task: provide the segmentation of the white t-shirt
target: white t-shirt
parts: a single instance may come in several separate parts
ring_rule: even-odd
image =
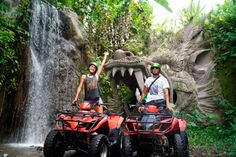
[[[168,88],[170,88],[168,81],[164,76],[160,75],[160,77],[154,82],[149,90],[149,93],[148,91],[146,102],[149,102],[153,100],[157,100],[164,99],[164,96],[163,89]],[[148,77],[146,80],[144,85],[148,88],[155,79],[154,77]]]

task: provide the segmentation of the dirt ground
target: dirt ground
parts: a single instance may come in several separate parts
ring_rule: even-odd
[[[43,149],[41,146],[33,147],[35,146],[21,147],[12,147],[1,145],[0,146],[0,157],[43,157]],[[203,147],[198,147],[200,148],[190,148],[190,157],[225,157],[227,156],[226,152],[220,152],[222,153],[212,151]],[[64,156],[65,157],[87,157],[83,154],[78,154],[74,151],[67,151]]]
[[[44,157],[43,154],[43,148],[41,147],[33,147],[35,146],[27,147],[12,147],[0,146],[0,157]],[[77,157],[78,154],[74,151],[69,151],[63,156],[66,157]]]

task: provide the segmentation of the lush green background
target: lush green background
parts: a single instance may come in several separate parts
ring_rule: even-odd
[[[212,48],[216,53],[217,57],[217,62],[216,60],[217,65],[218,75],[221,81],[221,86],[223,90],[224,97],[229,100],[230,100],[231,103],[236,104],[236,92],[234,92],[236,85],[233,79],[235,78],[236,74],[236,14],[235,16],[236,10],[236,4],[232,1],[227,0],[224,5],[218,7],[218,9],[214,10],[207,20],[205,22],[205,32],[206,36],[210,43]]]
[[[213,137],[222,139],[225,144],[220,148],[228,148],[230,153],[236,154],[236,98],[236,94],[235,90],[236,86],[235,80],[236,76],[236,5],[235,1],[226,0],[224,4],[213,10],[209,17],[205,21],[205,28],[204,30],[206,38],[209,42],[216,58],[216,63],[217,75],[220,81],[221,86],[222,90],[222,93],[224,97],[223,99],[215,98],[215,100],[223,112],[225,117],[221,124],[223,124],[206,128],[210,131],[215,132],[212,133]],[[227,145],[231,143],[233,145]]]

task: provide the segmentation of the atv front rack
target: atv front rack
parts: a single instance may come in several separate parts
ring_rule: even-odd
[[[91,132],[92,129],[105,117],[107,116],[96,112],[61,112],[56,120],[56,127],[55,129],[60,131],[61,130],[66,130],[82,132]]]
[[[162,114],[158,113],[145,113],[147,114],[137,115],[127,116],[124,122],[125,127],[128,134],[162,134],[168,131],[171,127],[172,122],[174,117],[171,115]],[[152,117],[150,121],[149,117]],[[146,121],[145,119],[146,117]]]

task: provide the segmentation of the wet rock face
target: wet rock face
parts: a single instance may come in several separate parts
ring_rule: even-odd
[[[14,97],[9,98],[5,98],[4,106],[1,112],[6,114],[0,115],[0,124],[4,127],[0,130],[0,134],[5,138],[11,136],[12,142],[20,141],[20,142],[29,140],[23,136],[31,132],[36,134],[31,137],[38,137],[42,140],[37,139],[33,142],[42,142],[46,133],[50,128],[51,115],[56,110],[70,109],[70,104],[74,96],[79,80],[79,69],[83,64],[87,57],[86,52],[87,36],[76,15],[68,10],[58,10],[54,7],[46,3],[39,1],[34,1],[29,9],[31,14],[29,29],[31,36],[29,40],[29,46],[24,53],[24,64],[20,80],[20,85]],[[35,129],[26,131],[29,125]],[[31,119],[31,123],[27,121]],[[4,138],[0,137],[0,141]],[[21,130],[25,131],[23,134]]]
[[[212,99],[220,95],[220,89],[214,71],[215,64],[214,64],[211,50],[208,48],[206,43],[203,38],[202,25],[194,26],[190,23],[185,29],[184,33],[183,33],[181,42],[177,43],[176,44],[173,49],[168,50],[164,52],[155,52],[146,58],[142,58],[131,55],[129,56],[125,55],[127,52],[119,50],[115,52],[114,56],[118,56],[110,60],[106,65],[106,69],[109,75],[110,75],[116,80],[122,80],[120,76],[125,76],[126,80],[124,80],[129,87],[129,82],[134,79],[130,79],[132,75],[126,75],[126,72],[121,71],[136,71],[131,69],[126,65],[132,64],[132,68],[135,69],[140,68],[138,69],[142,72],[142,76],[137,74],[136,79],[138,83],[135,86],[140,88],[145,79],[148,75],[148,63],[153,62],[157,62],[162,64],[162,71],[168,79],[170,83],[173,90],[171,94],[173,99],[172,100],[175,104],[178,109],[187,111],[191,112],[195,109],[199,110],[206,115],[212,113],[216,113],[217,108]],[[136,60],[141,60],[141,62],[133,62]],[[141,82],[139,81],[140,77],[144,80]],[[120,74],[116,73],[120,70]]]

